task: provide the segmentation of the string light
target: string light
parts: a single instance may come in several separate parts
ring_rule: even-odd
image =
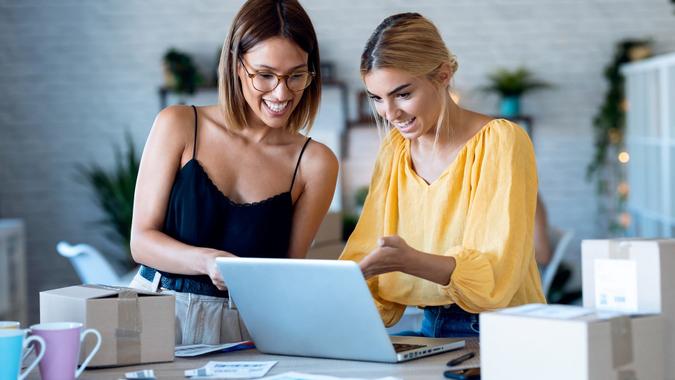
[[[630,160],[630,156],[628,152],[624,151],[623,151],[619,153],[618,157],[618,161],[624,164],[628,163]]]
[[[619,216],[618,220],[620,225],[624,227],[624,228],[628,228],[631,223],[631,215],[627,212],[622,212]]]
[[[617,187],[617,193],[622,196],[627,196],[629,192],[629,186],[627,182],[623,181]]]

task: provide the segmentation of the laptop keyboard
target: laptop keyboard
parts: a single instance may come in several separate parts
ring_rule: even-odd
[[[396,353],[417,349],[420,348],[425,347],[425,345],[408,344],[394,343],[393,344]]]

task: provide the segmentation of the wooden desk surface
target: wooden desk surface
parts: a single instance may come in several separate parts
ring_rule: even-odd
[[[404,379],[442,379],[448,361],[470,351],[474,351],[478,356],[477,345],[477,339],[467,339],[467,345],[465,349],[432,356],[398,364],[391,364],[338,360],[260,354],[257,349],[210,355],[194,358],[176,358],[175,362],[137,365],[132,366],[86,370],[78,379],[114,380],[123,379],[126,372],[145,369],[153,369],[158,380],[169,379],[187,379],[184,375],[183,370],[199,368],[209,361],[279,361],[266,376],[276,375],[292,371],[341,377],[353,377],[374,378],[392,376]],[[36,368],[27,379],[40,379],[39,372]]]

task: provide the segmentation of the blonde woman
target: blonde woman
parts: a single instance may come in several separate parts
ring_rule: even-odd
[[[304,9],[296,0],[250,0],[245,3],[236,16],[222,50],[219,71],[219,104],[201,107],[173,106],[161,111],[155,121],[144,150],[136,188],[131,247],[134,259],[143,265],[132,286],[175,293],[176,297],[176,344],[213,344],[248,339],[247,333],[228,297],[227,290],[215,264],[216,257],[246,257],[303,258],[330,204],[335,188],[338,164],[335,156],[327,147],[300,134],[300,130],[310,128],[318,109],[321,89],[319,50],[313,26]]]
[[[430,337],[476,336],[479,332],[478,312],[533,302],[545,302],[533,251],[533,229],[537,191],[537,176],[533,148],[526,134],[519,126],[502,119],[493,119],[458,106],[450,97],[449,84],[458,67],[457,59],[449,52],[435,26],[416,12],[390,16],[380,24],[367,42],[361,61],[361,75],[380,124],[391,129],[382,143],[361,217],[340,259],[358,261],[385,323],[389,327],[399,320],[408,305],[424,307],[424,319],[421,334]]]

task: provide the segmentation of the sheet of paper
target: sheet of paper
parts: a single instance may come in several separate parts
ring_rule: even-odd
[[[596,259],[594,263],[595,289],[595,307],[600,310],[612,310],[630,313],[638,311],[637,272],[636,262],[631,260],[613,259]]]
[[[203,367],[191,370],[184,371],[185,376],[194,379],[236,379],[259,378],[265,376],[269,371],[278,361],[260,361],[238,362],[232,362],[210,361]]]
[[[240,342],[216,345],[197,344],[193,345],[184,345],[175,347],[175,357],[193,357],[221,351],[233,351],[243,349],[253,348],[254,346],[253,342],[249,341]]]
[[[154,372],[155,371],[151,369],[149,370],[145,369],[147,370],[142,370],[130,372],[125,373],[125,379],[145,379],[147,380],[156,379]]]
[[[263,380],[365,380],[365,378],[347,378],[330,376],[322,375],[315,375],[306,373],[292,372],[288,372],[286,373],[277,375],[263,378]],[[399,378],[393,377],[382,377],[384,378],[371,379],[366,379],[368,380],[400,380]]]
[[[562,305],[529,304],[500,311],[503,314],[523,315],[541,318],[564,319],[573,319],[594,313],[594,310],[590,309],[582,308],[576,306]]]

